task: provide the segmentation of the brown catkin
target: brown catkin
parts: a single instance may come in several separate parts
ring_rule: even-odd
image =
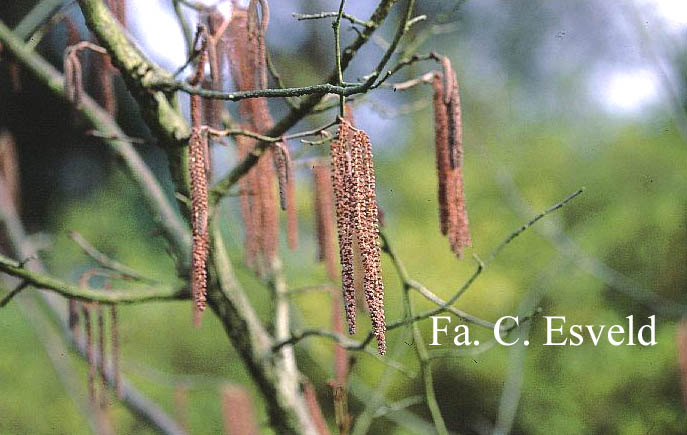
[[[311,382],[305,381],[303,384],[303,393],[305,401],[313,421],[316,430],[319,435],[329,435],[329,430],[325,419],[318,401],[316,391]]]
[[[267,84],[264,43],[264,36],[270,16],[265,1],[251,1],[247,9],[234,8],[231,21],[228,26],[228,48],[227,52],[230,69],[235,86],[240,90],[247,90],[265,88]],[[249,181],[245,184],[253,184],[253,198],[249,200],[242,199],[242,207],[247,236],[254,233],[261,254],[264,268],[268,270],[277,254],[279,243],[279,225],[275,187],[275,167],[273,163],[274,149],[268,148],[262,154],[254,171],[254,181]],[[274,123],[270,114],[266,98],[243,99],[239,105],[239,112],[250,130],[263,133],[270,129]],[[288,202],[286,184],[282,178],[280,192],[282,205]],[[248,250],[252,248],[246,244],[246,257],[250,265],[257,265],[253,253]],[[240,153],[245,156],[256,147],[255,141],[251,141],[250,149]],[[258,3],[260,3],[261,20],[258,19]],[[249,231],[249,226],[254,226],[256,231]],[[274,156],[279,160],[280,156]]]
[[[285,142],[276,142],[274,152],[274,163],[277,170],[279,191],[280,205],[281,209],[286,211],[287,215],[287,239],[288,245],[291,250],[295,250],[298,245],[298,226],[295,193],[295,181],[293,167],[288,147]]]
[[[373,331],[377,339],[379,353],[383,355],[386,351],[385,333],[386,329],[384,307],[384,292],[381,274],[380,252],[378,242],[379,232],[376,193],[376,183],[372,159],[371,144],[368,136],[363,130],[355,130],[351,147],[354,178],[354,190],[353,194],[355,202],[354,225],[358,239],[364,272],[363,285],[366,300],[372,323]]]
[[[7,192],[13,204],[14,208],[18,211],[20,208],[20,180],[19,163],[16,144],[14,137],[8,130],[0,130],[0,180],[6,187]]]
[[[452,251],[461,259],[464,247],[471,246],[462,172],[463,155],[462,136],[462,127],[458,84],[457,79],[448,59],[442,59],[443,73],[437,73],[433,80],[434,95],[433,99],[435,122],[435,139],[436,161],[438,181],[438,192],[440,227],[442,234],[447,236]]]
[[[348,148],[348,138],[351,127],[347,120],[341,120],[338,130],[338,138],[330,144],[330,157],[332,166],[331,177],[334,193],[340,256],[342,287],[346,317],[350,334],[354,334],[356,329],[356,311],[354,277],[353,256],[353,200],[351,189],[352,183],[351,160]]]
[[[225,435],[257,435],[259,432],[255,416],[253,401],[249,394],[245,389],[235,386],[226,386],[223,392],[223,411],[225,431]]]
[[[447,235],[449,215],[447,191],[446,185],[450,175],[449,165],[448,144],[448,114],[443,99],[443,86],[441,77],[437,74],[433,81],[434,92],[433,101],[434,110],[436,165],[438,181],[438,199],[439,205],[440,227],[442,234]]]
[[[259,190],[261,206],[261,216],[262,252],[264,265],[268,270],[277,254],[279,241],[279,228],[277,208],[277,196],[274,181],[276,175],[274,170],[272,154],[273,150],[268,148],[257,164],[257,170]]]
[[[193,94],[190,98],[192,130],[188,148],[189,158],[189,167],[191,184],[192,253],[191,276],[191,289],[195,304],[194,315],[194,323],[196,327],[200,327],[201,313],[205,310],[207,303],[207,266],[209,247],[208,219],[209,215],[207,169],[209,165],[207,161],[208,153],[207,134],[202,128],[202,98]],[[193,86],[202,82],[205,68],[208,58],[206,47],[207,39],[203,38],[201,42],[201,51],[194,74],[189,81]],[[204,33],[204,28],[200,28],[200,34]]]
[[[191,281],[192,291],[195,303],[194,324],[199,327],[200,319],[200,313],[206,309],[207,280],[207,264],[209,244],[208,225],[208,198],[205,159],[205,146],[203,142],[207,138],[199,128],[193,128],[189,145],[189,163],[191,174],[192,224],[193,235]]]
[[[277,173],[279,192],[279,197],[280,207],[282,210],[286,210],[288,206],[288,200],[286,192],[286,188],[288,181],[289,160],[288,151],[284,143],[277,142],[274,145],[273,153],[274,163]]]
[[[64,56],[64,70],[65,84],[64,84],[67,97],[77,108],[80,106],[81,98],[83,94],[83,84],[81,63],[79,58],[78,51],[72,50],[68,47]]]
[[[316,164],[313,168],[313,180],[315,212],[315,219],[318,247],[318,259],[325,262],[327,273],[330,280],[336,280],[338,275],[337,261],[336,257],[334,216],[335,212],[330,171],[328,165],[320,164]]]
[[[239,180],[240,198],[240,202],[245,234],[245,247],[244,252],[246,264],[250,267],[256,267],[258,250],[261,243],[259,231],[260,225],[260,213],[256,208],[260,205],[257,199],[257,186],[256,167],[253,167],[250,171]],[[239,157],[242,159],[248,155],[254,146],[255,141],[245,136],[237,136],[236,141],[239,152]]]

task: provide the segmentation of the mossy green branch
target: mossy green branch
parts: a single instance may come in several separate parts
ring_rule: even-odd
[[[106,304],[128,304],[162,300],[188,299],[190,295],[186,286],[177,288],[161,286],[128,290],[100,290],[80,287],[66,282],[46,274],[31,271],[25,268],[18,262],[0,254],[0,271],[18,278],[35,287],[56,292],[68,298],[91,302],[98,302]]]
[[[179,108],[174,96],[161,90],[153,89],[152,84],[173,79],[170,73],[149,60],[128,37],[102,0],[78,0],[89,29],[96,35],[100,43],[106,48],[112,59],[112,63],[119,68],[128,88],[138,102],[145,121],[168,153],[171,175],[177,190],[182,196],[189,197],[190,182],[186,149],[190,135],[190,129]],[[188,211],[186,203],[178,202],[187,215]]]

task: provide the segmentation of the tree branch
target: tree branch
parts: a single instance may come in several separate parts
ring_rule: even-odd
[[[189,291],[185,288],[158,287],[152,288],[125,290],[99,290],[84,288],[70,284],[48,275],[26,269],[22,264],[0,254],[0,271],[23,280],[27,283],[42,289],[51,290],[71,299],[112,304],[123,304],[138,303],[157,300],[185,299],[189,297]]]

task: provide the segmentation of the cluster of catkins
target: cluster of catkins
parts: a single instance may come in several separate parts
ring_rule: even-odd
[[[440,225],[441,233],[447,236],[452,250],[458,257],[462,257],[463,249],[471,245],[471,239],[468,227],[468,219],[465,200],[462,170],[463,160],[462,128],[460,98],[457,78],[449,59],[445,57],[442,60],[442,72],[435,72],[432,83],[434,90],[433,102],[435,121],[436,161],[438,177],[438,194]]]
[[[88,390],[90,403],[95,410],[104,410],[107,405],[105,391],[108,386],[106,374],[108,370],[107,365],[105,308],[97,303],[84,303],[73,300],[69,300],[69,324],[73,338],[77,345],[84,347],[88,363]],[[110,367],[115,391],[118,397],[123,397],[122,385],[120,371],[118,314],[114,305],[109,308],[110,312]],[[91,269],[81,275],[79,286],[83,288],[88,288],[90,279],[97,275],[99,271]],[[100,392],[100,401],[98,394],[98,374],[102,381],[102,388]],[[98,417],[103,417],[104,413],[98,411]],[[85,336],[82,340],[82,323]],[[105,289],[109,289],[110,285],[106,283]],[[93,321],[97,321],[97,329]],[[97,339],[95,335],[97,330]]]
[[[226,66],[231,75],[234,86],[238,91],[267,88],[266,52],[264,39],[269,20],[269,11],[265,0],[252,0],[245,9],[234,3],[231,18],[227,19],[217,9],[209,11],[199,32],[200,47],[195,49],[200,53],[197,61],[196,72],[190,80],[190,84],[221,91],[225,82],[223,75]],[[279,238],[279,225],[277,208],[277,195],[274,180],[278,180],[279,204],[287,213],[288,244],[294,250],[298,243],[298,229],[295,205],[295,182],[290,154],[285,142],[276,142],[266,149],[257,164],[239,181],[242,218],[245,224],[247,264],[263,274],[268,274],[277,253]],[[210,167],[207,134],[207,128],[220,126],[224,117],[223,101],[191,96],[192,135],[189,144],[193,240],[191,288],[195,303],[195,321],[199,323],[199,315],[206,307],[208,243],[208,202],[207,187]],[[242,129],[264,134],[274,124],[265,98],[241,100],[239,107]],[[257,152],[257,140],[247,136],[237,136],[236,141],[240,159]],[[205,78],[205,64],[209,64],[210,78]]]
[[[363,272],[363,285],[365,298],[372,323],[373,332],[377,340],[379,353],[384,354],[386,350],[385,334],[386,326],[383,302],[384,298],[384,287],[382,282],[380,260],[378,210],[376,195],[376,182],[372,157],[371,143],[368,136],[364,131],[354,128],[348,120],[341,119],[339,126],[337,139],[330,146],[331,176],[335,200],[343,292],[346,317],[351,335],[356,331],[356,309],[354,263],[354,243],[359,247]]]
[[[78,107],[80,103],[81,97],[84,93],[84,87],[83,70],[80,55],[81,48],[79,44],[82,40],[79,30],[71,18],[65,17],[64,22],[66,30],[67,48],[65,52],[64,59],[65,89],[70,100]],[[113,78],[117,71],[112,65],[110,57],[104,51],[93,53],[90,83],[90,87],[97,102],[112,116],[116,116],[117,109]],[[107,4],[115,18],[122,26],[126,27],[126,0],[107,0]]]

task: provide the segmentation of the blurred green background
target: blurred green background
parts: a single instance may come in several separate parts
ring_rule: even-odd
[[[437,398],[449,429],[461,433],[495,433],[508,426],[514,434],[580,433],[651,434],[687,433],[687,421],[681,398],[676,329],[685,307],[687,249],[686,48],[687,19],[664,5],[680,2],[500,1],[421,1],[417,13],[429,15],[408,37],[423,52],[436,51],[450,55],[459,74],[465,127],[465,182],[473,245],[463,260],[456,260],[438,229],[430,86],[401,93],[382,88],[356,104],[357,125],[369,131],[375,148],[380,203],[386,218],[384,230],[412,276],[443,298],[449,298],[477,267],[472,254],[485,258],[512,230],[582,186],[587,189],[580,197],[531,228],[506,247],[457,304],[459,308],[489,320],[541,308],[541,314],[567,316],[568,323],[609,325],[656,314],[656,347],[585,345],[578,347],[545,347],[545,322],[540,316],[519,333],[529,331],[531,347],[494,347],[483,353],[456,352],[449,343],[429,353],[441,357],[432,362]],[[26,224],[45,247],[41,254],[53,273],[72,282],[93,264],[66,235],[73,229],[114,258],[164,282],[174,283],[174,268],[134,185],[122,174],[97,141],[84,139],[79,125],[65,119],[65,108],[51,99],[25,74],[21,93],[12,93],[4,63],[1,74],[0,124],[16,135],[22,170],[22,211]],[[184,418],[191,434],[222,432],[220,388],[228,382],[244,386],[252,392],[261,424],[267,422],[262,401],[217,320],[206,314],[200,330],[192,329],[189,303],[175,302],[120,307],[123,371],[135,385],[173,414]],[[59,380],[32,324],[14,302],[0,311],[0,433],[89,433],[89,426]],[[332,68],[330,22],[295,22],[289,13],[336,9],[337,1],[312,1],[274,4],[268,42],[273,42],[273,56],[289,86],[318,82]],[[352,373],[351,413],[357,417],[374,391],[385,389],[387,403],[424,394],[422,380],[388,368],[370,355],[359,354]],[[310,176],[299,171],[298,198],[301,244],[294,254],[283,249],[289,285],[296,288],[327,282],[324,266],[316,262]],[[334,431],[331,392],[327,384],[333,369],[333,346],[328,340],[312,339],[297,346],[301,369],[317,385],[318,397]],[[268,289],[242,264],[242,233],[236,198],[225,201],[224,229],[239,278],[262,315],[267,316],[271,305]],[[423,433],[431,420],[426,405],[419,403],[375,420],[369,433]],[[293,296],[295,327],[328,327],[330,301],[326,292]],[[389,320],[402,318],[401,284],[385,257],[386,313]],[[389,358],[397,359],[415,373],[418,368],[406,330],[391,331]],[[153,433],[152,429],[115,403],[110,412],[117,433]],[[152,7],[169,17],[169,1],[131,0],[132,34],[145,41],[137,16]],[[120,122],[132,136],[147,136],[120,83]],[[57,26],[38,49],[57,64],[64,45],[63,29]],[[348,75],[351,80],[366,73],[382,49],[370,42]],[[34,3],[19,1],[0,5],[0,18],[13,25]],[[161,151],[145,146],[142,153],[161,177],[167,176]],[[164,65],[179,58],[165,55],[165,47],[143,45]],[[218,173],[230,167],[235,157],[220,150],[215,160]],[[434,66],[418,63],[396,79],[416,77]],[[365,18],[373,6],[349,1],[351,13]],[[174,402],[181,390],[188,394],[183,417]],[[81,360],[74,361],[85,395],[86,368]],[[475,338],[487,343],[491,331],[470,326]],[[330,113],[301,124],[302,129],[329,121]],[[324,151],[293,143],[307,157]],[[420,324],[426,341],[432,337],[429,320]],[[433,305],[413,294],[418,311]],[[273,106],[276,119],[286,108],[277,101]],[[389,40],[393,27],[385,25],[380,34]]]

